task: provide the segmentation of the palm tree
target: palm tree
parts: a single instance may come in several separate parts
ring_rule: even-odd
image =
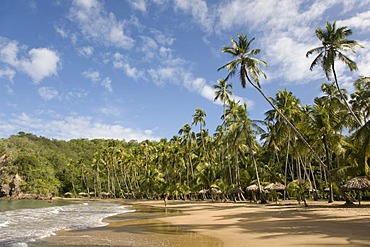
[[[335,105],[335,102],[331,101],[324,97],[315,99],[315,104],[310,113],[311,117],[309,124],[310,128],[317,134],[319,134],[319,137],[322,142],[325,152],[326,160],[328,169],[331,170],[333,169],[333,162],[332,162],[334,150],[335,143],[340,143],[337,139],[335,134],[341,131],[343,127],[343,121],[345,114],[341,108]],[[332,178],[329,176],[329,186],[330,192],[329,203],[333,202]],[[338,151],[335,156],[339,156]]]
[[[353,109],[357,114],[362,123],[366,123],[370,118],[370,77],[361,77],[361,78],[355,81],[354,86],[355,84],[356,91],[350,95],[352,99],[348,102],[352,105]]]
[[[262,91],[261,86],[259,82],[259,76],[262,74],[266,79],[266,76],[261,70],[258,66],[260,65],[267,66],[266,62],[253,56],[260,54],[260,49],[251,49],[251,43],[256,39],[254,38],[248,41],[247,35],[242,35],[238,34],[238,43],[233,37],[231,40],[233,46],[227,46],[223,47],[222,52],[231,55],[234,59],[221,67],[217,70],[227,69],[229,72],[225,80],[227,80],[238,72],[239,73],[242,87],[245,88],[246,86],[246,80],[254,87],[273,108],[284,120],[293,130],[301,141],[306,145],[321,165],[327,169],[325,164],[299,131],[288,119],[272,102],[268,96]]]
[[[205,120],[206,114],[202,109],[198,108],[195,111],[194,115],[193,113],[193,120],[192,125],[198,125],[196,124],[200,123],[200,132],[202,132],[202,129],[205,125]]]
[[[364,48],[354,40],[348,40],[347,37],[351,35],[352,31],[345,26],[336,28],[336,21],[334,21],[332,25],[329,21],[326,24],[326,31],[320,27],[316,29],[316,35],[321,42],[322,42],[322,46],[314,48],[310,50],[306,53],[306,57],[308,57],[314,53],[318,53],[317,57],[313,61],[310,67],[311,72],[315,66],[320,65],[323,69],[328,80],[330,79],[333,74],[335,83],[343,101],[350,112],[360,127],[362,124],[357,115],[353,111],[347,102],[346,98],[340,89],[337,78],[337,75],[335,69],[335,60],[338,59],[345,63],[346,66],[352,71],[358,70],[356,63],[347,56],[342,53],[348,51],[355,53],[355,48],[358,47]]]
[[[230,95],[232,95],[231,88],[232,90],[232,84],[226,82],[228,81],[224,79],[219,79],[221,80],[218,80],[216,85],[212,86],[215,90],[215,96],[214,101],[216,101],[219,99],[222,101],[223,105],[224,112],[225,112],[226,104],[229,100],[230,102]]]
[[[287,186],[287,181],[288,161],[289,155],[292,155],[290,145],[295,140],[295,136],[291,136],[291,129],[281,117],[273,108],[265,113],[266,116],[265,121],[270,122],[274,122],[273,129],[271,129],[272,133],[278,136],[269,140],[278,140],[278,144],[282,147],[279,148],[282,152],[286,146],[285,167],[284,171],[285,176],[284,185]],[[279,89],[274,100],[273,98],[272,100],[277,108],[291,121],[297,123],[302,115],[302,107],[299,99],[295,97],[292,93],[285,90],[281,91]],[[284,191],[284,199],[286,196],[286,191]]]
[[[191,130],[191,126],[188,124],[184,124],[182,128],[179,130],[178,134],[182,136],[181,137],[182,142],[185,146],[186,154],[189,160],[189,162],[192,176],[194,175],[193,172],[194,172],[193,168],[192,159],[193,154],[192,149],[192,141],[194,138],[194,134]],[[186,165],[187,175],[187,185],[189,185],[189,167],[187,166]]]
[[[230,95],[232,95],[232,93],[230,89],[232,89],[232,84],[226,82],[228,81],[224,79],[219,79],[221,80],[218,80],[216,85],[213,86],[215,90],[215,96],[214,101],[218,100],[219,99],[222,101],[223,105],[223,117],[224,121],[223,122],[223,126],[225,126],[225,120],[226,108],[227,102],[230,102]],[[229,151],[229,142],[227,137],[226,140],[226,152],[228,160],[229,167],[230,169],[230,161],[229,156],[230,158]],[[230,176],[230,183],[232,180],[231,175],[231,171],[229,168]],[[223,155],[222,157],[222,163],[223,161]]]
[[[339,188],[340,184],[336,178],[332,176],[331,172],[312,147],[303,136],[301,133],[289,120],[272,102],[266,95],[262,90],[259,81],[259,76],[262,74],[266,79],[266,76],[261,70],[258,66],[260,65],[267,66],[266,62],[253,56],[260,54],[260,49],[251,49],[251,44],[254,40],[254,38],[248,41],[247,35],[241,35],[237,34],[238,42],[232,38],[231,41],[233,46],[227,46],[223,47],[222,52],[226,53],[232,56],[233,60],[227,63],[217,70],[227,69],[229,72],[225,80],[227,80],[238,72],[239,73],[242,87],[246,87],[246,80],[254,87],[273,108],[284,120],[292,129],[300,140],[301,140],[314,156],[326,171],[328,175],[332,177]],[[352,203],[344,193],[342,190],[342,195],[346,200],[347,203]]]

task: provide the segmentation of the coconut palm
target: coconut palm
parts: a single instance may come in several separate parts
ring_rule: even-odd
[[[321,42],[322,42],[322,46],[317,47],[310,50],[306,53],[306,57],[308,57],[314,53],[318,53],[318,54],[311,64],[310,68],[311,72],[315,66],[321,65],[322,69],[323,69],[328,80],[330,80],[331,76],[334,76],[335,83],[343,101],[350,112],[358,124],[361,126],[362,124],[358,117],[353,111],[347,102],[345,95],[341,91],[338,83],[337,76],[335,68],[335,60],[338,59],[340,60],[352,71],[358,70],[356,63],[343,53],[344,52],[349,51],[355,54],[355,47],[363,47],[356,41],[347,39],[347,37],[351,35],[352,31],[347,26],[343,26],[338,28],[336,26],[336,21],[332,22],[334,23],[327,22],[325,30],[320,27],[316,29],[316,35]]]
[[[277,135],[277,138],[270,138],[270,141],[274,139],[278,139],[279,150],[283,151],[286,146],[285,167],[285,179],[284,184],[286,187],[287,183],[288,160],[289,156],[294,156],[294,153],[298,152],[292,152],[291,147],[292,142],[293,146],[297,146],[295,142],[295,136],[291,134],[291,129],[281,117],[273,108],[265,113],[266,116],[265,121],[270,122],[274,122],[273,128],[271,134]],[[300,119],[302,115],[302,107],[299,99],[295,97],[292,93],[285,90],[278,90],[275,99],[272,100],[278,109],[292,122],[297,123]],[[284,198],[286,197],[286,193],[284,190]]]
[[[370,168],[368,162],[369,157],[370,159],[370,130],[369,132],[370,126],[370,120],[366,122],[364,126],[357,130],[354,134],[353,138],[354,144],[359,148],[356,148],[357,150],[360,155],[356,157],[363,159],[358,162],[358,163],[363,164],[362,167],[364,167],[363,171],[365,176],[370,176]]]
[[[327,165],[328,169],[333,170],[332,157],[335,133],[340,132],[343,127],[343,116],[346,114],[339,108],[333,107],[330,103],[325,100],[325,98],[315,98],[315,104],[310,113],[311,117],[309,125],[312,130],[317,134],[319,134],[319,137],[322,142],[324,147]],[[329,202],[333,202],[333,196],[331,176],[329,178],[330,193]]]
[[[298,130],[289,120],[273,103],[266,95],[262,90],[259,81],[260,74],[261,75],[266,78],[266,76],[263,72],[259,67],[259,65],[267,66],[266,62],[255,57],[257,55],[260,53],[260,49],[251,49],[251,44],[255,39],[248,40],[247,35],[243,35],[237,34],[238,40],[237,42],[233,37],[231,40],[233,46],[227,46],[223,47],[222,52],[230,55],[235,60],[232,60],[221,67],[217,70],[225,69],[229,72],[225,79],[226,81],[237,73],[239,73],[242,87],[245,88],[246,86],[246,81],[248,81],[263,97],[284,120],[292,129],[296,134],[301,141],[306,145],[318,161],[323,167],[327,168],[325,164],[319,156]]]
[[[351,99],[349,102],[352,106],[353,110],[355,111],[362,123],[366,123],[370,118],[370,77],[361,77],[361,78],[355,81],[354,85],[356,89],[356,91],[355,92],[351,94]]]
[[[192,141],[195,137],[194,138],[194,134],[191,130],[191,126],[188,124],[184,124],[182,128],[179,130],[178,134],[181,135],[182,144],[184,144],[185,148],[186,155],[188,159],[190,166],[191,174],[193,177],[194,168],[193,170],[192,155],[193,155],[192,148]],[[187,174],[187,185],[189,185],[189,166],[186,166]]]
[[[192,125],[196,125],[199,123],[200,128],[199,130],[199,134],[201,139],[203,150],[204,156],[206,159],[207,161],[207,151],[205,146],[203,128],[206,125],[205,120],[206,114],[202,109],[198,108],[195,111],[194,115],[193,113],[193,120]]]

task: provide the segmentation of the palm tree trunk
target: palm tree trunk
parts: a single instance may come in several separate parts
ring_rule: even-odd
[[[259,190],[261,199],[261,204],[266,204],[267,202],[264,196],[261,186],[260,182],[259,175],[257,167],[257,164],[253,153],[253,149],[251,153],[253,162],[255,168],[257,180]]]
[[[328,146],[326,136],[324,135],[322,140],[324,145],[326,155],[327,163],[328,168],[331,169],[332,167],[331,161],[331,157],[330,155]],[[332,203],[334,200],[333,193],[332,180],[330,176],[329,177],[329,198],[328,203]]]
[[[341,90],[338,83],[337,78],[336,72],[334,66],[334,62],[332,65],[332,69],[334,76],[335,83],[338,90],[341,96],[341,97],[345,104],[347,108],[350,112],[351,114],[359,125],[359,126],[363,126],[362,122],[359,119],[353,111],[351,107],[350,107]]]
[[[288,159],[289,155],[290,141],[290,130],[288,130],[288,138],[287,149],[285,163],[285,171],[284,175],[285,177],[284,184],[286,188],[287,185],[287,175]],[[286,196],[287,190],[284,190],[284,200],[286,200]]]

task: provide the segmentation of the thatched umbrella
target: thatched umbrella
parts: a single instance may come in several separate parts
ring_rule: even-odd
[[[246,189],[246,191],[250,191],[252,195],[252,198],[254,202],[257,202],[256,193],[257,192],[259,192],[259,186],[255,184],[253,184],[249,186]]]
[[[361,196],[360,193],[361,191],[370,190],[370,180],[369,180],[365,177],[354,177],[346,182],[342,187],[346,190],[354,190],[358,191],[358,195],[359,205],[360,205]]]
[[[265,189],[270,191],[285,190],[285,185],[284,185],[280,183],[276,182],[277,183],[271,183],[264,188]]]
[[[271,183],[268,185],[264,187],[264,189],[270,191],[274,191],[273,196],[276,198],[274,198],[277,204],[278,198],[276,192],[276,191],[281,190],[285,190],[286,186],[280,183],[276,182],[275,183]]]
[[[255,192],[259,190],[259,186],[255,184],[253,184],[249,186],[246,188],[246,192],[247,191]]]

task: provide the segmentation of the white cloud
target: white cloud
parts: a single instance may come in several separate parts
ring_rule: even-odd
[[[89,57],[93,54],[94,50],[94,48],[90,46],[86,46],[84,47],[80,47],[82,48],[78,49],[79,54],[85,57]]]
[[[78,99],[88,96],[88,92],[84,90],[78,90],[76,91],[70,91],[65,95],[66,99],[76,98]]]
[[[135,67],[130,65],[129,63],[125,61],[125,59],[123,55],[119,53],[115,53],[113,56],[113,67],[118,69],[122,69],[127,76],[136,80],[140,78],[144,78],[144,71],[142,71]]]
[[[60,58],[55,51],[50,50],[46,48],[34,48],[29,51],[29,59],[23,59],[19,61],[20,68],[27,74],[32,78],[35,83],[38,83],[46,77],[53,75],[56,75]]]
[[[351,29],[353,29],[355,28],[363,32],[365,31],[367,32],[370,27],[370,10],[367,10],[367,11],[360,13],[359,13],[355,16],[352,17],[348,19],[342,20],[337,21],[337,25],[340,26],[347,26]]]
[[[82,74],[84,77],[89,79],[94,83],[98,83],[105,88],[108,92],[112,92],[113,91],[112,86],[112,82],[110,78],[108,77],[104,77],[106,78],[102,79],[99,72],[98,71],[90,70],[86,70],[88,71],[84,71]]]
[[[110,46],[127,49],[133,46],[134,40],[130,37],[124,32],[125,28],[125,24],[123,21],[119,21],[114,14],[110,12],[108,13],[104,11],[102,3],[100,1],[92,0],[74,0],[70,12],[70,19],[76,23],[80,29],[84,37],[92,39],[107,46]]]
[[[59,97],[59,92],[55,89],[51,87],[42,87],[38,89],[38,94],[46,101],[48,101]]]
[[[18,47],[18,43],[15,41],[10,41],[4,40],[1,45],[0,56],[2,57],[0,57],[3,62],[8,64],[14,67],[17,67],[18,65],[17,55],[19,50]]]
[[[181,76],[180,68],[172,67],[164,67],[160,66],[160,67],[153,69],[149,69],[148,72],[152,79],[152,82],[159,86],[163,86],[166,82],[171,82],[177,84],[179,81],[179,76]]]
[[[106,106],[108,107],[103,107],[99,108],[99,111],[105,115],[110,116],[120,116],[121,112],[121,109],[118,107],[110,106]]]
[[[142,42],[143,40],[143,44],[141,47],[141,52],[145,55],[145,59],[149,59],[149,60],[155,57],[155,55],[158,49],[158,45],[155,40],[150,37],[142,36],[141,35]]]
[[[68,37],[68,33],[64,28],[59,26],[55,26],[55,30],[57,33],[58,34],[63,38],[67,38]]]
[[[89,79],[93,82],[98,82],[100,79],[101,81],[100,77],[100,73],[98,71],[88,70],[86,71],[85,71],[81,74],[85,77]]]
[[[20,52],[17,41],[12,41],[2,40],[0,47],[0,60],[5,63],[11,66],[17,70],[23,72],[32,78],[33,82],[37,84],[45,78],[57,74],[58,67],[60,59],[56,52],[47,48],[34,48],[28,51],[28,57],[24,57],[18,58],[18,53]],[[22,49],[26,49],[26,47],[21,47]]]
[[[195,22],[199,24],[204,30],[208,32],[212,32],[213,28],[213,20],[207,5],[206,1],[202,0],[190,0],[186,1],[182,0],[174,0],[175,8],[175,9],[179,9],[186,12],[190,12],[192,15]]]
[[[112,87],[112,83],[110,78],[108,77],[104,78],[101,82],[101,84],[108,92],[112,92],[113,91]]]
[[[356,61],[357,65],[359,69],[359,76],[370,76],[370,54],[368,51],[368,49],[358,49]],[[367,48],[370,47],[370,42],[368,41],[360,41],[359,43],[365,47]]]
[[[314,46],[302,43],[287,36],[282,36],[284,37],[279,38],[272,44],[270,44],[270,49],[266,51],[268,58],[272,65],[280,67],[274,71],[274,77],[281,78],[285,78],[285,82],[300,83],[306,83],[316,78],[317,79],[321,77],[317,72],[320,68],[319,66],[312,71],[313,72],[309,71],[310,65],[316,56],[316,54],[314,54],[308,58],[306,58],[306,52],[314,47]]]
[[[147,11],[146,2],[145,0],[128,0],[128,2],[132,7],[133,8],[140,11],[145,12]]]
[[[59,119],[43,119],[35,117],[25,113],[21,114],[5,120],[0,120],[0,132],[4,135],[8,134],[9,135],[13,134],[19,131],[24,131],[47,137],[50,137],[58,139],[66,140],[84,138],[92,139],[96,138],[109,139],[116,139],[135,140],[142,141],[147,139],[152,140],[158,140],[159,138],[154,136],[151,130],[131,129],[119,124],[110,124],[94,121],[93,118],[86,116],[78,116],[72,115]]]
[[[12,69],[8,68],[3,68],[5,69],[0,69],[0,78],[5,77],[7,77],[9,81],[11,81],[12,82],[16,72]]]

